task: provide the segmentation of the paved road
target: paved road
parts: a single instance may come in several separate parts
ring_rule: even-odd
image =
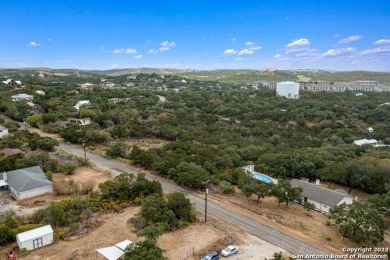
[[[307,244],[295,238],[283,233],[263,224],[259,223],[252,219],[235,212],[233,212],[209,200],[208,203],[208,214],[214,217],[237,226],[249,233],[286,250],[287,251],[293,254],[302,255],[318,255],[329,254],[322,250]],[[122,172],[138,173],[137,171],[122,163],[114,160],[107,159],[101,156],[91,153],[87,151],[87,159],[93,164],[104,169],[110,170],[115,175],[119,174]],[[167,181],[158,180],[161,182],[164,192],[180,191],[186,193],[191,201],[196,204],[196,207],[201,210],[204,210],[204,198],[199,196],[193,192],[187,190],[172,184]],[[84,153],[83,148],[61,142],[60,147],[64,150],[83,158],[84,158]],[[319,257],[314,259],[328,259]],[[146,176],[150,179],[154,179],[151,176]]]

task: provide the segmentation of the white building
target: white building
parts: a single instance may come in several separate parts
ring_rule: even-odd
[[[31,101],[33,100],[33,96],[31,95],[26,94],[22,93],[23,94],[19,94],[11,96],[12,101],[23,101],[21,100]]]
[[[6,136],[7,134],[8,136],[9,131],[8,133],[8,128],[4,127],[5,126],[0,126],[0,138],[2,138]]]
[[[74,107],[78,110],[79,110],[81,106],[88,105],[90,104],[90,101],[88,100],[80,100],[82,101],[78,101]]]
[[[352,204],[355,198],[351,196],[345,191],[340,189],[336,190],[327,189],[319,185],[319,179],[315,184],[300,180],[294,179],[289,182],[294,187],[301,187],[303,190],[301,194],[302,200],[302,204],[308,202],[314,204],[317,211],[325,212],[329,212],[329,209],[335,206],[343,204],[343,203],[348,204]]]
[[[52,182],[48,180],[45,174],[39,166],[34,166],[36,167],[32,167],[21,169],[11,171],[0,174],[0,187],[3,186],[8,187],[12,194],[15,199],[17,200],[39,196],[44,194],[53,192],[53,187]]]
[[[27,231],[16,235],[16,238],[19,249],[22,250],[23,248],[28,250],[32,250],[48,245],[52,244],[54,240],[53,235],[53,230],[51,226],[47,225],[42,227]]]
[[[291,82],[278,82],[276,88],[276,92],[278,96],[281,96],[292,99],[298,99],[299,97],[299,92],[300,86],[299,88],[299,83]]]
[[[355,140],[353,143],[356,145],[360,145],[358,146],[365,145],[374,145],[378,144],[378,141],[375,139],[359,139],[361,140]]]
[[[121,259],[121,257],[125,254],[125,250],[127,246],[132,245],[130,244],[134,243],[129,240],[125,240],[123,241],[118,243],[114,246],[96,249],[96,251],[107,259],[110,260],[114,260]]]
[[[36,90],[35,92],[40,95],[45,95],[45,92],[41,90]]]

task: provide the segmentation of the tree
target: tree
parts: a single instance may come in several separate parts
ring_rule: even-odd
[[[383,217],[373,205],[367,201],[355,201],[351,204],[342,204],[330,209],[329,219],[333,220],[342,236],[350,239],[358,243],[369,241],[376,244],[383,240],[384,232],[387,227],[386,223]]]
[[[270,194],[276,198],[278,202],[278,207],[282,203],[286,203],[286,207],[290,201],[298,201],[301,199],[300,196],[302,191],[302,187],[293,187],[287,180],[281,179],[280,179],[277,184],[273,186]]]
[[[196,218],[195,213],[193,206],[190,201],[183,192],[173,192],[167,195],[167,202],[168,208],[174,212],[177,219],[180,220],[187,222],[194,222]]]
[[[127,150],[129,149],[128,146],[121,142],[118,142],[108,149],[106,153],[109,157],[114,158],[121,157],[125,157]]]
[[[161,248],[158,247],[155,240],[151,239],[147,239],[142,242],[134,243],[128,246],[125,251],[124,259],[127,260],[166,260],[167,258],[163,256]]]
[[[162,226],[166,230],[175,230],[178,226],[178,222],[173,211],[169,209],[167,203],[164,198],[158,195],[150,195],[145,199],[144,203],[141,208],[141,216],[147,225],[158,225]]]
[[[254,194],[257,197],[256,200],[258,202],[263,198],[269,196],[271,191],[271,185],[266,183],[254,180],[252,180],[249,184],[245,184],[242,186],[242,190],[246,197],[249,197]]]

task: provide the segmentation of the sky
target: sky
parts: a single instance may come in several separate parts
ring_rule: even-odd
[[[250,69],[259,70],[268,68],[291,69],[364,70],[390,72],[390,0],[384,0],[317,0],[285,1],[281,0],[211,1],[165,1],[73,0],[60,1],[52,0],[0,0],[0,68],[27,68],[35,67],[89,69],[111,69],[148,67],[188,69]]]

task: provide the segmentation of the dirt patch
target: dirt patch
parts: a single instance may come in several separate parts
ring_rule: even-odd
[[[225,207],[238,212],[259,222],[265,224],[315,246],[330,252],[340,253],[343,247],[357,247],[358,245],[341,237],[336,228],[325,225],[327,219],[326,215],[315,211],[309,212],[299,205],[291,202],[287,208],[284,204],[279,207],[275,199],[271,197],[263,199],[260,203],[255,202],[254,198],[249,199],[244,196],[240,190],[236,190],[236,194],[232,196],[228,196],[220,194],[210,194],[209,198],[215,202]],[[380,245],[387,247],[390,245],[388,241],[384,241]]]

